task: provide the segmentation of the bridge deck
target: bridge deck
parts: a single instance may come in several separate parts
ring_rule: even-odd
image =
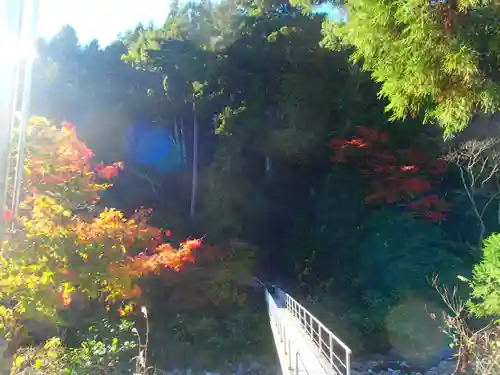
[[[277,308],[281,316],[283,323],[286,327],[285,336],[283,341],[281,340],[278,326],[272,323],[272,329],[278,354],[283,371],[283,375],[287,375],[285,370],[287,369],[289,374],[300,375],[339,375],[319,352],[315,346],[301,329],[298,320],[285,308]],[[287,343],[288,347],[285,352],[285,343]]]
[[[268,305],[271,327],[283,375],[350,375],[350,349],[291,297],[280,290],[281,295],[275,297],[266,291],[266,297]],[[334,351],[335,343],[343,352],[344,360]]]

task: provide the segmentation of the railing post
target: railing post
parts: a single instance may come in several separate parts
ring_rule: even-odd
[[[334,364],[333,363],[333,338],[330,334],[329,337],[329,349],[330,347],[329,351],[330,363]]]
[[[292,355],[291,348],[291,342],[292,341],[288,340],[288,357],[289,367],[288,365],[290,372],[293,368],[292,367],[292,360],[291,353]]]
[[[318,342],[320,354],[322,353],[322,334],[321,325],[318,324]]]
[[[281,320],[280,319],[280,324],[279,322],[280,328],[280,341],[283,342],[284,330],[283,324]]]
[[[312,339],[313,337],[313,318],[312,314],[309,313],[310,321],[310,335]]]
[[[293,369],[296,375],[299,375],[299,359],[303,368],[307,373],[307,368],[303,362],[299,352],[296,348],[292,349],[291,343],[293,335],[290,335],[289,327],[285,327],[284,316],[281,315],[283,307],[294,316],[296,322],[300,324],[302,334],[309,337],[315,346],[319,351],[330,363],[336,375],[351,375],[351,350],[325,326],[299,303],[292,297],[277,287],[278,301],[266,291],[266,298],[268,305],[269,314],[272,325],[276,329],[279,336],[280,344],[278,345],[280,352],[284,349],[284,354],[288,356],[288,368],[291,373]],[[341,359],[342,355],[334,350],[334,344],[338,344],[344,351],[344,359]],[[295,364],[295,370],[293,366],[292,352],[296,355]],[[322,342],[324,333],[328,336],[328,341]],[[317,324],[318,329],[315,332],[313,324]],[[318,341],[316,343],[314,336],[316,333],[318,337]],[[323,346],[327,347],[328,350],[323,351]],[[281,349],[281,342],[285,346]],[[275,302],[279,301],[279,305]],[[306,326],[309,325],[309,330]]]

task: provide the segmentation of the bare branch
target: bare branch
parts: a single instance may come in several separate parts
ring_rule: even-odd
[[[455,149],[449,151],[443,158],[443,159],[456,165],[459,169],[461,181],[465,192],[478,222],[480,231],[478,241],[480,247],[486,233],[486,227],[483,218],[488,207],[500,197],[500,189],[498,185],[498,174],[500,171],[500,154],[496,151],[496,147],[500,145],[500,138],[488,138],[481,140],[470,140],[460,145]],[[484,204],[484,199],[478,199],[480,195],[483,196],[484,191],[488,191],[488,198]],[[495,187],[492,190],[490,182],[496,181]]]

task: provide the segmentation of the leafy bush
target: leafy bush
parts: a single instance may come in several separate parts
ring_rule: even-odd
[[[23,325],[23,320],[57,320],[59,311],[66,309],[75,302],[83,305],[87,299],[104,300],[108,307],[115,302],[140,297],[141,291],[137,284],[138,279],[150,273],[158,273],[167,267],[179,271],[185,262],[194,261],[192,251],[201,244],[199,240],[190,240],[181,244],[178,251],[165,239],[170,233],[146,224],[150,210],[139,210],[129,219],[117,210],[105,208],[94,217],[75,213],[76,207],[95,206],[99,199],[99,193],[111,186],[106,180],[115,177],[123,166],[120,162],[107,166],[100,164],[91,164],[90,159],[93,155],[90,149],[76,137],[74,125],[66,123],[61,130],[43,118],[34,118],[30,123],[25,165],[26,177],[23,181],[24,196],[20,217],[15,218],[8,211],[5,220],[15,220],[16,230],[8,233],[0,251],[0,337],[7,339],[8,347],[4,357],[12,356],[21,345],[26,329]]]
[[[101,325],[89,327],[88,337],[83,340],[78,348],[69,350],[69,361],[67,365],[70,373],[79,374],[105,374],[123,367],[124,363],[128,368],[132,357],[131,351],[137,347],[137,343],[132,334],[132,330],[134,325],[131,321],[124,320],[116,327],[110,324],[108,320],[104,320]]]
[[[445,286],[438,285],[436,276],[433,281],[434,285],[452,314],[444,316],[443,331],[453,338],[453,346],[457,348],[457,364],[456,371],[468,371],[478,375],[487,375],[500,373],[500,317],[500,296],[499,292],[500,282],[500,234],[491,234],[484,242],[483,255],[481,262],[475,265],[471,281],[463,276],[458,277],[463,281],[467,282],[472,291],[470,298],[466,303],[457,295],[457,286],[451,291]],[[494,318],[489,324],[483,318]]]
[[[200,311],[185,311],[174,314],[170,311],[161,315],[158,309],[153,312],[151,317],[152,323],[150,362],[160,368],[184,368],[189,367],[195,370],[201,370],[209,368],[216,368],[223,363],[234,362],[251,355],[267,355],[273,351],[271,333],[263,299],[260,293],[254,300],[250,300],[243,306],[234,305],[229,309],[211,309],[205,308]],[[194,361],[191,353],[197,353]]]
[[[391,341],[400,342],[412,341],[414,346],[422,348],[429,340],[427,329],[417,328],[426,322],[433,326],[433,321],[420,319],[427,306],[437,303],[427,280],[437,271],[441,271],[444,280],[454,280],[463,266],[461,260],[447,251],[449,245],[445,236],[438,226],[428,222],[408,217],[389,210],[373,213],[364,227],[365,235],[357,250],[358,260],[358,273],[357,277],[362,288],[360,291],[367,318],[375,323],[373,333],[389,333]],[[414,324],[413,333],[389,327],[396,327],[404,323],[408,327]],[[402,313],[412,299],[413,316]],[[413,301],[421,301],[417,307]]]
[[[492,316],[497,318],[500,317],[500,232],[489,236],[484,242],[483,256],[482,260],[479,264],[475,265],[471,285],[473,291],[472,294],[473,299],[470,301],[469,306],[472,313],[479,317]]]
[[[29,375],[46,374],[63,375],[67,373],[67,365],[69,357],[68,352],[60,338],[55,337],[49,340],[41,346],[23,348],[17,351],[12,368],[11,373],[21,375]]]
[[[43,375],[47,374],[62,375],[99,375],[122,374],[147,375],[162,373],[153,367],[147,365],[147,359],[149,340],[149,321],[147,309],[143,306],[141,310],[146,323],[144,340],[132,323],[123,319],[120,324],[112,324],[105,318],[100,324],[90,327],[77,348],[66,347],[60,338],[52,338],[40,346],[18,349],[10,375]],[[133,356],[131,350],[135,348],[139,349],[137,355]]]

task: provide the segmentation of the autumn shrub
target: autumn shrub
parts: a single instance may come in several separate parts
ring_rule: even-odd
[[[140,209],[129,219],[120,211],[110,208],[104,208],[92,215],[76,214],[77,207],[94,207],[99,200],[99,193],[112,186],[108,181],[117,175],[124,165],[118,162],[111,165],[91,163],[92,151],[77,138],[74,126],[68,123],[59,128],[43,118],[35,118],[30,121],[27,144],[23,188],[24,193],[19,216],[15,218],[8,210],[5,219],[13,223],[15,230],[5,234],[5,239],[0,252],[0,335],[9,343],[4,355],[4,363],[18,350],[25,336],[26,328],[23,322],[27,320],[57,322],[62,311],[89,300],[98,300],[103,302],[108,310],[125,301],[140,297],[139,279],[151,273],[159,273],[167,267],[178,272],[184,263],[194,261],[193,250],[201,245],[199,240],[189,240],[181,243],[178,250],[167,240],[171,232],[147,225],[151,210]]]
[[[365,126],[359,126],[355,135],[348,139],[335,138],[331,140],[332,160],[335,164],[344,164],[351,165],[359,171],[366,183],[365,202],[370,205],[376,207],[382,204],[396,206],[408,216],[423,218],[432,222],[439,222],[446,220],[450,205],[437,195],[435,191],[436,183],[446,170],[444,160],[432,160],[421,150],[415,147],[403,148],[391,147],[389,136],[388,132],[378,131]]]
[[[158,280],[161,284],[161,288],[146,284],[142,291],[148,299],[156,302],[150,314],[152,329],[150,337],[151,347],[150,362],[161,368],[179,368],[190,367],[194,369],[215,368],[228,361],[237,361],[251,353],[253,355],[266,355],[272,347],[267,346],[272,340],[268,326],[265,302],[262,298],[262,291],[252,287],[251,267],[253,263],[253,247],[241,241],[229,241],[223,244],[211,245],[205,244],[203,250],[196,255],[196,263],[187,264],[179,274],[165,273]],[[197,353],[195,361],[192,357],[193,352]]]

